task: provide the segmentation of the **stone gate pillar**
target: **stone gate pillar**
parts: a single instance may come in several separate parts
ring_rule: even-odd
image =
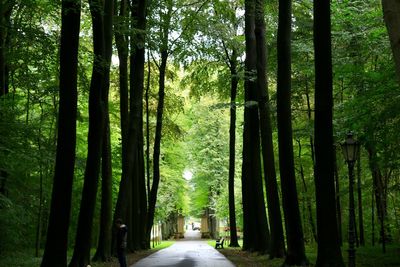
[[[177,221],[177,237],[179,238],[183,238],[184,236],[184,216],[180,215],[179,214]]]
[[[209,228],[208,223],[208,217],[207,215],[203,215],[201,219],[201,237],[204,238],[209,238],[210,236]]]

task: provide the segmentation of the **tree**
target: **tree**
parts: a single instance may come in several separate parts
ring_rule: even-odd
[[[331,46],[330,9],[330,1],[314,1],[314,39],[315,61],[315,167],[315,179],[317,210],[317,224],[318,252],[316,266],[344,266],[340,248],[335,208],[335,202],[333,144],[333,133],[332,116],[333,102]]]
[[[110,82],[110,70],[112,52],[113,28],[113,22],[114,8],[112,0],[105,3],[104,10],[104,42],[106,70],[104,74],[104,92],[102,96],[102,100],[105,106],[105,119],[102,149],[102,162],[101,172],[102,170],[101,197],[100,225],[98,245],[96,252],[93,257],[93,261],[99,260],[100,261],[108,261],[111,257],[112,215],[112,170],[111,147],[110,124],[109,105],[108,101]]]
[[[268,249],[269,235],[268,223],[266,217],[266,212],[262,187],[260,153],[259,120],[258,109],[256,104],[257,96],[257,86],[255,76],[257,74],[256,63],[257,56],[263,55],[257,55],[255,31],[255,0],[245,0],[245,25],[246,55],[245,66],[246,70],[245,83],[245,100],[243,142],[242,184],[243,220],[243,250],[256,251],[260,253],[266,253]]]
[[[400,37],[400,30],[399,26],[400,20],[400,3],[397,1],[386,0],[382,0],[383,15],[386,26],[388,33],[393,54],[395,65],[396,63],[396,73],[399,80],[400,80],[400,47],[398,41]]]
[[[62,0],[62,20],[61,37],[60,60],[60,93],[57,152],[52,196],[46,245],[41,265],[43,267],[65,267],[67,264],[67,242],[71,203],[72,186],[74,170],[75,156],[76,132],[77,94],[77,76],[78,54],[80,19],[80,0]]]
[[[358,215],[359,235],[359,243],[361,246],[365,246],[364,227],[364,220],[363,211],[362,200],[361,181],[361,153],[359,148],[357,156],[357,191],[358,211]]]
[[[89,119],[88,148],[81,201],[73,256],[69,265],[71,267],[79,266],[86,267],[90,262],[91,237],[98,185],[103,140],[105,124],[105,105],[104,100],[108,101],[105,83],[107,78],[106,72],[109,72],[109,63],[111,59],[107,60],[105,52],[105,36],[104,11],[106,7],[113,14],[113,0],[94,0],[89,2],[92,19],[93,29],[93,36],[94,58],[90,88],[89,101]],[[107,27],[112,27],[112,23],[108,23]],[[108,38],[113,37],[109,33]]]
[[[102,160],[101,175],[102,179],[101,184],[101,200],[100,223],[99,238],[96,252],[92,260],[95,261],[101,261],[105,262],[110,260],[111,256],[112,246],[111,248],[112,228],[112,177],[111,154],[110,126],[109,116],[108,112],[108,108],[106,108],[106,116],[103,140],[102,149]]]
[[[128,37],[124,34],[126,30],[123,23],[120,24],[116,34],[116,38],[118,46],[119,56],[123,60],[123,64],[120,68],[121,116],[122,144],[122,174],[117,202],[114,217],[114,221],[120,217],[127,222],[131,229],[128,233],[128,248],[135,250],[148,247],[147,243],[141,240],[143,231],[139,222],[145,220],[146,216],[146,206],[141,195],[147,193],[144,184],[143,167],[141,163],[143,160],[143,132],[142,128],[143,122],[142,118],[144,70],[144,66],[146,15],[147,5],[145,1],[133,1],[131,8],[131,28],[136,30],[131,32],[130,43],[131,50],[129,55],[130,59],[130,81],[129,114],[127,117],[128,107],[127,103],[128,99],[126,74],[127,74]],[[121,22],[126,21],[128,15],[126,2],[121,0],[120,15]]]
[[[128,190],[129,186],[128,171],[128,145],[129,123],[129,104],[128,81],[128,37],[125,23],[128,17],[127,10],[128,8],[126,0],[121,0],[119,14],[115,19],[115,40],[118,52],[119,66],[119,82],[120,104],[120,119],[121,137],[122,157],[121,176],[116,205],[113,218],[113,223],[118,219],[122,219],[126,222],[127,215],[128,199],[131,192]],[[114,251],[116,243],[115,238],[116,234],[113,230],[112,241],[112,250]]]
[[[147,201],[145,183],[143,159],[143,104],[144,82],[145,49],[147,1],[133,1],[131,8],[131,28],[136,30],[132,34],[130,41],[131,50],[130,55],[130,117],[128,149],[128,177],[131,181],[132,194],[131,195],[132,198],[130,210],[132,216],[130,233],[132,240],[131,249],[136,250],[148,247],[149,242],[141,240],[145,231],[145,224],[147,212]],[[129,144],[131,141],[131,147]]]
[[[255,32],[257,55],[257,79],[258,103],[260,118],[261,143],[263,160],[263,166],[268,205],[269,218],[271,231],[271,239],[269,247],[269,252],[270,258],[283,257],[285,253],[285,248],[280,208],[275,166],[273,141],[272,136],[271,117],[270,113],[269,98],[266,74],[267,51],[265,38],[264,3],[265,2],[257,0],[255,10]]]
[[[304,241],[298,202],[294,166],[293,145],[291,117],[291,22],[292,18],[291,5],[291,0],[280,0],[279,3],[278,45],[278,63],[277,86],[277,108],[278,130],[279,152],[279,160],[283,209],[285,217],[287,244],[288,249],[284,264],[289,266],[296,265],[307,265],[308,261],[305,255]]]
[[[158,88],[158,98],[157,113],[155,135],[153,153],[153,178],[148,201],[148,218],[146,232],[149,239],[154,220],[155,208],[160,178],[160,160],[163,119],[165,95],[165,84],[167,64],[168,57],[172,51],[169,51],[169,40],[173,5],[173,1],[166,1],[166,6],[164,6],[165,10],[160,12],[161,22],[159,36],[160,34],[160,44],[159,48],[160,58],[160,62],[156,64],[159,71]]]
[[[10,38],[9,34],[10,30],[10,19],[13,7],[14,7],[15,3],[14,1],[1,0],[0,3],[0,96],[7,94],[9,90],[8,80],[9,73],[8,75],[9,70],[7,57],[9,52]]]
[[[239,247],[237,233],[236,221],[235,198],[234,182],[235,174],[235,160],[236,120],[236,100],[238,83],[237,60],[237,54],[236,49],[233,49],[230,59],[231,82],[230,103],[230,113],[229,146],[229,179],[228,183],[229,197],[229,215],[230,237],[231,237],[229,247]]]
[[[162,124],[163,111],[164,107],[165,85],[165,73],[167,62],[168,56],[168,52],[164,46],[161,49],[161,63],[159,67],[159,86],[157,114],[157,120],[155,136],[154,144],[153,159],[153,180],[149,197],[149,207],[148,216],[147,231],[147,235],[150,236],[151,229],[153,224],[155,208],[157,198],[157,194],[160,177],[160,172],[159,168],[160,160],[160,151]],[[164,33],[168,37],[168,33]]]

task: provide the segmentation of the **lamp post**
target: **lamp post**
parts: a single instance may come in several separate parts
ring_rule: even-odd
[[[353,172],[355,163],[357,158],[357,154],[359,149],[359,143],[353,139],[353,133],[348,133],[345,141],[341,145],[342,151],[346,162],[348,166],[349,178],[349,214],[348,237],[349,246],[348,251],[348,267],[355,267],[355,219],[354,198],[353,190],[354,180],[354,174]]]

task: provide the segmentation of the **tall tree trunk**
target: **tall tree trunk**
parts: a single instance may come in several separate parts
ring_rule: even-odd
[[[148,204],[146,186],[145,166],[144,159],[144,143],[143,126],[142,128],[142,132],[140,135],[141,141],[140,139],[138,151],[139,149],[138,165],[139,175],[138,173],[139,182],[138,186],[139,186],[139,234],[140,249],[149,249],[150,240],[147,239],[146,229],[147,225],[147,206]],[[143,113],[141,117],[143,118]],[[142,123],[143,125],[143,120]]]
[[[334,168],[333,149],[333,127],[332,122],[333,96],[332,73],[331,39],[330,0],[321,0],[319,1],[314,1],[314,39],[315,61],[315,167],[315,178],[317,210],[317,222],[318,252],[316,266],[344,266],[340,248],[335,206]]]
[[[366,142],[366,148],[369,155],[369,167],[371,171],[373,180],[373,189],[375,196],[375,200],[377,215],[380,225],[380,240],[382,243],[382,247],[384,252],[386,251],[385,236],[385,227],[384,223],[386,215],[386,208],[384,204],[385,202],[385,196],[383,192],[383,188],[384,186],[382,180],[382,174],[379,166],[377,161],[378,159],[376,150],[374,146],[371,142]]]
[[[148,201],[144,200],[145,204],[141,203],[143,199],[141,190],[146,190],[140,186],[145,184],[142,165],[143,161],[143,104],[144,82],[145,47],[146,13],[147,2],[136,0],[132,2],[131,13],[132,19],[132,26],[135,30],[131,38],[131,46],[132,50],[130,56],[131,65],[130,66],[131,109],[130,114],[130,121],[131,126],[129,139],[134,145],[128,147],[130,156],[128,170],[128,176],[132,183],[132,208],[131,206],[132,218],[131,232],[133,242],[132,247],[135,251],[141,249],[141,242],[142,233],[140,220],[146,218],[141,216],[141,212],[146,213],[146,210],[141,211],[141,206],[146,205]]]
[[[236,49],[233,49],[232,54],[230,60],[231,84],[230,99],[230,118],[229,141],[229,179],[228,183],[229,197],[229,215],[230,237],[230,247],[239,247],[238,239],[237,234],[236,219],[235,200],[234,190],[235,170],[235,159],[236,121],[236,99],[238,83],[237,62],[237,54]]]
[[[100,223],[99,239],[97,249],[92,261],[109,261],[111,258],[112,217],[112,177],[111,154],[110,129],[108,109],[107,107],[106,111],[105,132],[104,130],[102,153],[102,171],[101,200]]]
[[[113,218],[113,223],[117,219],[122,219],[126,224],[126,213],[128,205],[128,197],[130,190],[128,193],[129,183],[127,176],[128,161],[127,157],[129,122],[129,107],[128,84],[128,39],[124,30],[126,26],[123,23],[127,14],[127,5],[126,0],[120,0],[119,14],[114,24],[115,34],[115,40],[118,53],[119,63],[119,80],[120,102],[120,117],[122,157],[121,161],[122,163],[121,169],[122,169],[117,200]],[[114,253],[116,250],[116,228],[112,227],[112,242],[111,246]],[[117,0],[114,1],[115,7],[117,6]]]
[[[317,241],[317,238],[316,229],[312,213],[312,205],[310,196],[308,195],[308,191],[307,186],[304,175],[304,170],[303,165],[301,159],[301,152],[302,148],[300,139],[298,140],[297,140],[299,148],[298,156],[300,164],[300,173],[302,180],[306,202],[307,207],[308,219],[311,229],[312,234],[315,241]]]
[[[150,125],[149,114],[150,116],[149,109],[149,97],[150,87],[151,69],[150,54],[148,51],[147,58],[148,68],[146,86],[145,98],[146,112],[146,177],[147,175],[146,185],[147,195],[151,194],[150,193]]]
[[[53,188],[46,244],[44,254],[42,260],[41,267],[63,267],[67,266],[67,257],[68,231],[70,216],[72,188],[75,159],[76,131],[77,95],[77,72],[80,20],[80,0],[62,0],[62,7],[61,45],[60,50],[60,97],[58,127],[58,138]]]
[[[37,219],[36,231],[35,250],[35,257],[39,257],[39,253],[41,241],[42,224],[43,210],[43,173],[42,166],[40,166],[39,173],[40,179],[39,184],[40,182],[39,189],[39,203]]]
[[[159,73],[159,79],[158,84],[159,88],[156,124],[154,145],[153,152],[153,181],[152,183],[148,201],[149,201],[148,211],[147,232],[148,239],[150,240],[150,234],[154,219],[155,207],[157,199],[157,194],[159,185],[160,177],[160,150],[162,134],[163,113],[164,109],[165,87],[165,80],[168,56],[169,56],[168,46],[172,9],[172,2],[167,2],[167,8],[166,13],[162,16],[164,19],[163,24],[160,28],[161,45],[160,50],[161,63],[158,65]]]
[[[310,100],[309,89],[308,78],[306,75],[305,84],[305,93],[307,105],[307,115],[308,121],[310,128],[312,125],[312,112]],[[314,174],[315,172],[315,159],[314,144],[314,140],[312,131],[310,131],[309,138],[310,148],[311,152],[310,156],[312,161]]]
[[[10,35],[9,30],[11,25],[10,20],[11,15],[13,7],[16,3],[14,1],[6,0],[0,0],[0,98],[8,93],[9,84],[8,55],[10,44]],[[8,175],[8,171],[4,169],[0,169],[0,194],[7,195],[6,183]],[[13,101],[14,99],[15,92],[13,95]],[[14,100],[13,103],[14,106]]]
[[[362,201],[361,182],[361,154],[359,149],[358,152],[357,158],[358,156],[357,165],[357,186],[358,206],[358,211],[359,231],[359,237],[360,245],[363,246],[365,245],[364,231],[363,214]]]
[[[147,195],[146,210],[149,206],[150,186],[150,124],[149,115],[150,117],[149,108],[149,96],[150,86],[151,70],[150,53],[148,52],[147,56],[148,66],[145,97],[146,119],[146,162],[145,169],[146,167],[145,187],[146,195]],[[141,228],[143,232],[144,236],[142,236],[143,248],[148,249],[150,245],[150,239],[149,241],[150,236],[147,235],[147,228],[148,212],[145,213],[146,219],[145,223]],[[144,208],[144,204],[142,202],[143,206]]]
[[[43,192],[43,173],[42,150],[42,142],[41,140],[42,136],[43,114],[43,109],[42,104],[40,104],[41,112],[40,119],[40,123],[38,131],[38,138],[37,142],[38,146],[38,150],[40,154],[39,165],[39,202],[37,220],[36,230],[35,251],[35,256],[39,258],[39,253],[41,241],[42,224],[43,210],[43,199],[44,201]]]
[[[392,51],[396,68],[396,72],[398,80],[400,80],[400,44],[398,40],[400,39],[400,2],[391,0],[382,0],[383,15],[386,26],[389,36]]]
[[[8,93],[8,59],[9,41],[8,43],[9,38],[10,20],[12,10],[16,2],[12,0],[0,0],[0,97]]]
[[[100,226],[99,239],[97,249],[93,259],[95,261],[106,261],[110,260],[111,256],[112,216],[112,167],[111,148],[110,125],[108,98],[110,83],[110,69],[112,52],[113,28],[114,5],[113,0],[106,2],[104,8],[104,35],[105,57],[107,67],[104,76],[104,93],[102,96],[105,107],[105,120],[102,153],[102,170],[101,203]]]
[[[133,149],[135,154],[134,161],[129,163],[131,166],[128,168],[132,169],[129,175],[131,182],[131,195],[130,210],[129,208],[131,218],[129,222],[130,227],[129,232],[130,238],[131,244],[130,242],[129,248],[133,251],[141,250],[140,245],[140,202],[139,179],[140,173],[139,158],[140,154],[139,150],[139,140],[137,142],[136,148]],[[140,139],[140,132],[137,138]],[[138,128],[139,132],[141,130]]]
[[[0,169],[0,194],[4,195],[5,196],[7,195],[6,182],[8,174],[6,170]]]
[[[258,89],[254,77],[256,73],[261,75],[262,70],[257,71],[257,51],[255,31],[255,8],[256,2],[253,0],[245,0],[245,28],[246,50],[245,71],[246,69],[245,84],[245,106],[244,115],[243,150],[242,175],[242,192],[243,214],[243,250],[256,251],[254,252],[265,253],[268,251],[269,239],[269,232],[266,214],[262,184],[260,152],[260,140],[259,117],[257,105]],[[265,63],[265,55],[261,60]],[[258,82],[262,85],[262,80]],[[265,71],[265,64],[263,70]]]
[[[334,169],[335,189],[335,194],[336,206],[336,210],[338,229],[339,243],[342,247],[343,242],[342,233],[342,214],[340,198],[340,183],[338,169],[337,162],[336,149],[334,146],[334,153],[333,151],[334,161]]]
[[[287,241],[287,254],[285,260],[284,265],[288,266],[299,265],[307,265],[308,261],[305,255],[304,240],[300,214],[297,196],[297,192],[294,168],[293,143],[291,117],[291,22],[292,16],[290,0],[279,0],[279,6],[278,43],[278,63],[277,86],[277,114],[278,130],[279,152],[279,160],[283,209],[285,217],[285,221]]]
[[[108,66],[105,51],[104,2],[107,7],[112,7],[112,0],[93,0],[89,2],[92,19],[93,29],[93,36],[94,58],[90,88],[89,101],[89,121],[88,144],[88,149],[80,209],[79,213],[74,252],[69,267],[86,267],[90,262],[90,251],[92,243],[91,237],[94,213],[98,186],[104,132],[106,101],[108,101],[107,93],[105,89],[106,79],[106,72],[110,70]]]
[[[148,52],[147,57],[147,64],[148,68],[147,72],[146,91],[145,93],[146,123],[146,166],[145,164],[146,170],[146,183],[145,187],[147,197],[146,208],[148,209],[149,205],[150,193],[150,165],[150,122],[149,115],[150,117],[149,106],[150,81],[151,75],[151,71],[150,52]],[[147,235],[147,231],[148,211],[146,214],[146,219],[145,223],[142,228],[144,236],[142,241],[145,242],[143,248],[148,249],[150,245],[150,239],[149,241],[150,236]]]
[[[154,219],[155,207],[157,199],[157,194],[159,185],[160,177],[160,151],[162,132],[163,113],[164,109],[165,87],[165,78],[168,55],[168,51],[161,49],[161,63],[159,67],[159,91],[158,96],[157,117],[155,135],[153,157],[153,180],[149,197],[148,217],[147,226],[147,235],[149,239]]]
[[[255,34],[257,50],[257,76],[260,124],[261,140],[263,167],[267,196],[269,219],[271,230],[270,235],[269,254],[271,259],[277,257],[279,258],[285,255],[285,248],[281,212],[280,210],[278,188],[277,184],[275,167],[274,152],[270,113],[268,88],[267,84],[266,69],[267,53],[265,37],[264,6],[264,2],[257,0],[255,10]]]

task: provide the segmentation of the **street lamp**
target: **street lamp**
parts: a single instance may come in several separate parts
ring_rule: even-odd
[[[355,219],[354,198],[353,190],[354,180],[354,175],[353,171],[354,169],[354,165],[356,161],[359,148],[359,143],[353,139],[353,133],[348,133],[345,141],[341,145],[342,151],[346,162],[348,166],[349,178],[349,214],[348,237],[349,246],[348,253],[348,267],[355,267]]]

